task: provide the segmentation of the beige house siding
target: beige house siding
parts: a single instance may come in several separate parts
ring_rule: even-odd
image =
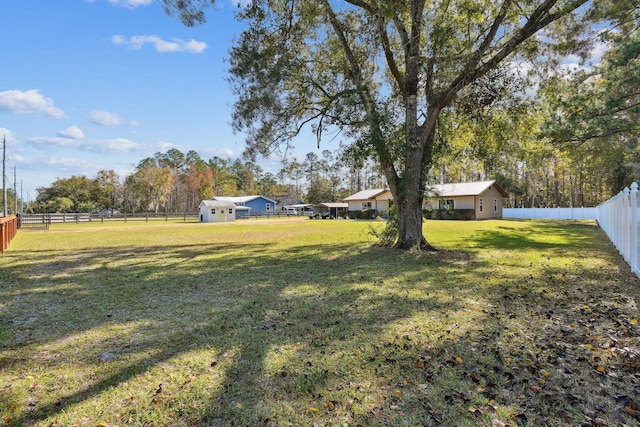
[[[375,210],[379,212],[388,211],[389,209],[389,200],[372,199],[374,200],[370,200],[348,201],[348,211],[355,211],[367,209],[371,209]],[[371,208],[367,207],[370,202]]]
[[[362,208],[362,201],[349,201],[348,204],[348,210],[351,211],[361,210]]]
[[[440,205],[440,200],[453,200],[454,209],[475,209],[475,200],[474,196],[464,196],[460,197],[452,196],[444,196],[440,198],[432,198],[428,199],[427,204],[427,209],[439,209]]]
[[[453,209],[475,209],[475,198],[472,196],[466,196],[460,197],[450,196],[452,197],[443,196],[442,198],[436,199],[435,198],[427,200],[427,209],[440,209],[440,200],[453,200]]]
[[[475,207],[475,203],[474,196],[466,196],[462,197],[455,197],[453,198],[454,202],[454,208],[457,209],[474,209]]]
[[[389,211],[390,202],[392,199],[392,195],[390,191],[386,191],[373,198],[362,200],[347,200],[348,204],[348,211],[356,211],[368,209],[372,209],[378,212],[385,212]]]
[[[426,201],[426,207],[429,209],[440,209],[440,201],[446,202],[452,199],[454,210],[461,210],[472,209],[475,213],[475,220],[502,218],[502,213],[505,195],[504,191],[493,182],[481,182],[465,184],[444,184],[445,187],[440,189],[440,195],[435,197],[429,197]],[[467,191],[473,191],[478,190],[478,186],[484,184],[488,186],[480,192],[472,193],[477,195],[465,195],[459,193]],[[475,185],[475,188],[468,188]],[[457,191],[458,195],[452,195],[456,193]]]
[[[492,186],[479,196],[477,196],[476,215],[476,219],[489,219],[502,218],[503,200],[502,194],[493,186]],[[482,204],[482,211],[480,210]]]

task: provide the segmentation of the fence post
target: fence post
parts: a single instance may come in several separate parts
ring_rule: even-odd
[[[629,188],[625,187],[623,191],[622,199],[622,203],[621,220],[619,228],[619,237],[621,248],[620,248],[626,262],[630,261],[629,260],[629,254],[627,248],[627,240],[630,234],[629,213],[630,208],[629,205]]]
[[[638,199],[637,195],[638,191],[638,184],[634,181],[631,186],[629,203],[630,211],[630,225],[631,229],[630,238],[630,264],[633,272],[640,275],[640,263],[638,249]]]

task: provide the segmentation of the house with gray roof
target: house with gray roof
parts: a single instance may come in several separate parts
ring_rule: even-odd
[[[251,195],[249,196],[230,197],[216,196],[211,199],[214,200],[234,203],[238,211],[245,212],[250,211],[252,215],[268,215],[276,213],[276,201],[261,195]]]
[[[389,210],[393,203],[393,198],[389,189],[371,189],[360,191],[342,200],[348,204],[348,211],[361,211],[372,210],[375,214],[383,216],[388,216]]]
[[[428,186],[425,195],[425,207],[431,211],[438,211],[442,212],[441,219],[451,215],[451,211],[464,211],[469,212],[468,219],[497,219],[502,218],[502,212],[504,204],[504,198],[508,197],[508,193],[494,180],[465,183],[457,183],[437,184]],[[453,217],[456,217],[455,212],[453,212]]]

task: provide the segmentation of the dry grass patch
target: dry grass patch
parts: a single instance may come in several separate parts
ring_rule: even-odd
[[[0,414],[8,425],[334,425],[569,425],[586,424],[635,425],[639,379],[637,307],[640,285],[598,228],[586,223],[503,221],[465,222],[426,222],[428,240],[443,250],[435,254],[411,254],[372,247],[366,221],[279,221],[226,224],[133,224],[129,226],[70,225],[54,227],[51,232],[21,232],[0,261]]]

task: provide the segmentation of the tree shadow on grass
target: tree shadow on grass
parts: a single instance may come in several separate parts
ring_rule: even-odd
[[[472,236],[474,246],[480,248],[493,248],[517,250],[526,250],[531,249],[535,250],[567,247],[576,248],[588,247],[593,244],[592,235],[584,232],[585,228],[593,228],[592,223],[578,222],[541,221],[533,222],[528,222],[527,227],[514,227],[510,223],[522,223],[524,220],[508,220],[494,230],[483,230],[476,233]],[[550,241],[549,236],[554,236]]]
[[[43,396],[12,422],[21,425],[30,425],[65,412],[78,403],[92,399],[111,389],[143,375],[159,365],[190,351],[212,348],[217,356],[239,347],[236,366],[230,367],[223,390],[260,389],[259,379],[266,355],[275,348],[294,346],[316,350],[334,340],[367,340],[367,335],[380,332],[388,323],[402,319],[426,304],[436,309],[440,306],[437,298],[424,297],[407,305],[405,310],[394,310],[401,296],[386,290],[383,284],[399,275],[406,275],[406,289],[419,287],[413,277],[422,273],[423,266],[405,262],[399,253],[391,257],[378,250],[355,250],[348,246],[326,245],[321,248],[300,245],[285,255],[272,253],[265,244],[209,245],[150,247],[142,249],[104,248],[76,253],[29,252],[29,257],[40,257],[35,272],[19,265],[7,268],[2,274],[11,285],[0,289],[0,294],[10,308],[3,313],[2,323],[11,335],[3,344],[3,370],[9,371],[23,364],[29,356],[43,360],[48,369],[71,363],[83,366],[104,364],[105,370],[93,366],[95,373],[89,384],[78,389]],[[293,389],[320,389],[324,370],[310,374],[292,375]],[[118,360],[132,357],[136,362],[117,364]],[[221,253],[233,253],[233,257],[217,256]],[[6,402],[15,398],[7,395]]]

